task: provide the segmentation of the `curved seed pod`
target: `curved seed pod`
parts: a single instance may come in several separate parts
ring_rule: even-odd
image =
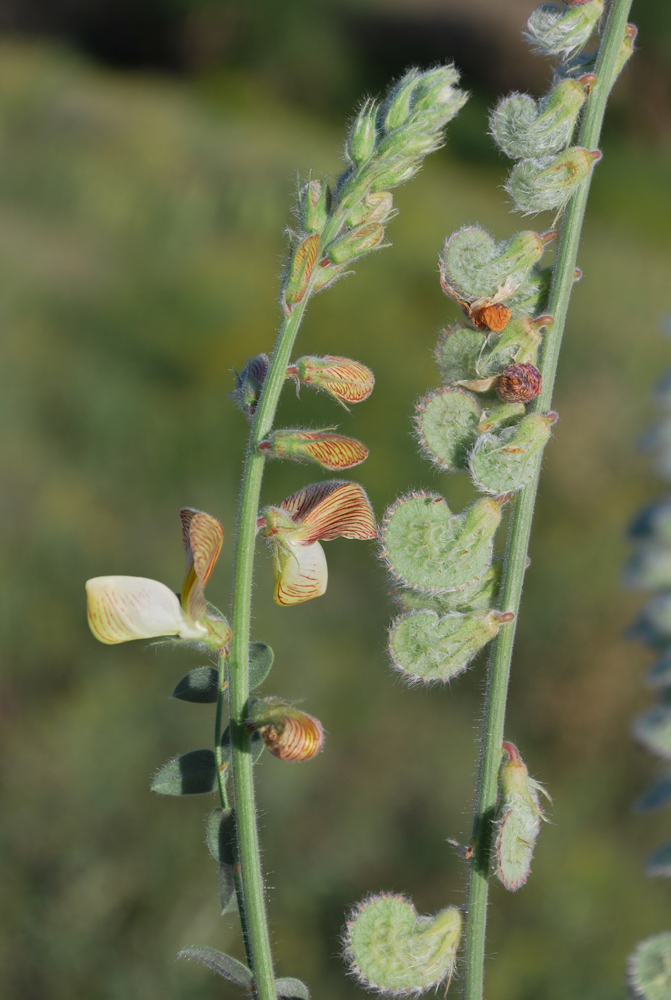
[[[531,231],[524,231],[505,241],[496,242],[490,234],[479,226],[469,226],[458,230],[446,240],[440,259],[441,285],[446,294],[466,300],[499,297],[504,293],[506,298],[514,294],[527,277],[533,266],[541,257],[548,242],[556,233],[540,235]]]
[[[501,500],[488,498],[479,500],[464,513],[455,516],[441,497],[431,494],[417,493],[402,498],[388,510],[383,527],[384,558],[392,575],[411,588],[439,592],[460,591],[465,587],[477,584],[490,568],[494,535],[501,519]]]
[[[515,94],[501,100],[490,117],[491,132],[500,148],[512,159],[521,159],[556,153],[568,145],[572,136],[576,121],[585,100],[589,81],[584,79],[564,79],[557,84],[547,96],[537,101],[527,95]]]
[[[425,610],[402,616],[393,622],[389,637],[389,648],[393,664],[409,681],[447,681],[464,671],[480,650],[497,635],[500,626],[514,619],[513,613],[502,614],[497,611],[474,612],[465,614],[451,613],[441,617],[433,611]]]
[[[633,995],[648,1000],[667,1000],[671,993],[671,933],[666,932],[649,938],[640,943],[629,959],[628,965],[629,983]]]
[[[516,891],[526,882],[535,844],[544,815],[540,805],[539,792],[543,794],[551,801],[549,796],[542,786],[528,775],[528,771],[513,743],[503,742],[503,750],[506,755],[501,765],[499,775],[499,800],[496,817],[497,829],[494,850],[495,874],[508,890]]]
[[[529,482],[533,474],[535,460],[551,436],[551,428],[558,416],[552,412],[546,415],[533,413],[523,417],[519,422],[496,433],[483,434],[478,440],[470,456],[469,463],[474,483],[479,490],[495,495],[516,492]]]
[[[394,595],[405,611],[432,611],[442,616],[451,612],[467,613],[471,611],[484,611],[490,608],[498,591],[501,575],[501,561],[495,561],[480,579],[464,587],[460,591],[437,594],[407,589],[399,591]]]
[[[480,377],[479,362],[487,340],[485,333],[461,325],[445,329],[442,333],[436,349],[436,357],[445,383],[452,384],[461,381]]]
[[[554,3],[544,4],[533,11],[528,20],[525,33],[528,40],[535,50],[543,54],[568,56],[584,47],[593,33],[604,9],[604,0],[589,0],[587,2],[563,8]]]
[[[416,408],[415,424],[420,445],[425,455],[440,468],[447,469],[467,468],[468,454],[474,445],[478,435],[478,423],[480,416],[480,406],[474,397],[461,389],[448,387],[437,391],[422,399]]]
[[[275,457],[314,462],[323,468],[333,471],[339,471],[356,466],[365,460],[369,453],[367,447],[357,440],[336,433],[330,430],[308,431],[307,430],[286,430],[274,431],[269,438],[258,445],[259,450]]]
[[[348,921],[344,939],[346,960],[352,972],[365,987],[385,995],[398,996],[427,990],[452,976],[461,934],[463,919],[461,911],[452,905],[432,917],[419,917],[411,902],[401,895],[381,894],[370,897],[353,910]]]
[[[578,185],[589,176],[595,163],[600,159],[602,154],[598,150],[590,151],[580,147],[571,147],[556,157],[551,156],[523,160],[515,166],[506,183],[506,189],[513,199],[516,210],[526,214],[532,214],[548,210],[556,210],[562,208],[571,196]]]

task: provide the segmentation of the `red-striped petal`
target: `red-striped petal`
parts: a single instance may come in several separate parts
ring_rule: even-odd
[[[277,604],[283,606],[292,606],[323,595],[326,590],[328,579],[328,569],[323,549],[317,541],[310,544],[295,544],[276,541],[274,545],[274,599]]]
[[[301,538],[306,543],[317,540],[330,540],[340,537],[354,538],[364,540],[378,537],[373,512],[367,495],[358,483],[333,481],[331,490],[324,496],[322,491],[315,490],[315,495],[321,495],[316,503],[310,503],[300,522],[302,529]],[[310,491],[314,487],[307,487],[304,492]],[[322,487],[327,484],[317,484]]]
[[[224,536],[223,528],[215,518],[203,512],[189,508],[185,508],[180,511],[182,526],[183,541],[187,557],[187,570],[181,593],[182,605],[194,622],[206,613],[206,605],[204,595],[204,587],[212,572],[222,548]]]
[[[291,761],[302,761],[311,759],[319,753],[323,747],[324,739],[323,727],[318,719],[285,703],[285,705],[268,705],[267,720],[260,718],[252,724],[260,733],[269,752],[282,760]]]

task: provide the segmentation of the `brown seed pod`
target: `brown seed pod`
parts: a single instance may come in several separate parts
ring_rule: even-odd
[[[499,397],[507,402],[527,402],[538,396],[542,387],[542,381],[541,374],[535,366],[529,363],[519,363],[508,366],[499,377],[496,388]]]

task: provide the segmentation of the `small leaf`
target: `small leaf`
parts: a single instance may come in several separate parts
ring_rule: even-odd
[[[666,932],[652,937],[640,943],[628,961],[629,983],[635,997],[641,997],[645,1000],[667,1000],[671,994],[671,933]]]
[[[208,817],[206,832],[206,840],[208,848],[212,856],[217,861],[229,865],[233,865],[235,861],[235,817],[232,809],[226,809],[216,808]]]
[[[298,979],[292,978],[280,978],[275,981],[275,987],[278,996],[292,1000],[296,997],[296,1000],[310,1000],[310,993],[308,987]]]
[[[222,765],[231,766],[230,728],[228,725],[222,735],[221,741],[222,755]],[[265,746],[261,736],[258,732],[251,733],[251,750],[252,762],[256,763],[263,753]]]
[[[189,946],[180,950],[177,957],[196,960],[214,972],[226,979],[244,987],[250,986],[253,981],[252,972],[242,963],[224,953],[210,948],[193,946]]]
[[[216,703],[218,692],[218,672],[215,668],[208,666],[200,666],[193,669],[178,682],[171,697],[181,700],[194,703]]]
[[[647,874],[652,877],[662,876],[667,877],[671,876],[671,843],[667,843],[650,857],[647,862],[645,868]]]
[[[249,653],[249,690],[251,691],[258,687],[267,677],[273,665],[274,659],[274,652],[270,646],[261,642],[254,642],[250,644]]]
[[[156,774],[151,785],[151,790],[158,794],[174,796],[205,793],[213,791],[216,787],[216,766],[214,752],[208,749],[202,749],[189,752],[174,758],[167,762]]]
[[[667,774],[660,777],[637,801],[635,805],[636,810],[640,812],[651,812],[663,807],[671,803],[671,774]]]

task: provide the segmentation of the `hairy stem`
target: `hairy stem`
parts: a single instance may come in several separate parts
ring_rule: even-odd
[[[515,623],[500,631],[493,647],[488,670],[477,790],[473,822],[474,853],[470,867],[465,941],[463,1000],[481,1000],[483,992],[486,920],[492,825],[497,797],[498,772],[501,760],[507,692],[515,631]],[[543,388],[532,409],[546,413],[550,407],[558,360],[574,277],[578,248],[590,185],[588,177],[572,197],[566,208],[557,248],[548,311],[555,318],[552,327],[546,332],[541,365]],[[577,143],[591,150],[597,149],[607,100],[614,79],[618,55],[632,0],[613,0],[600,48],[596,68],[597,81],[591,89]],[[511,517],[499,604],[500,610],[518,615],[527,559],[527,553],[541,464],[539,456],[532,481],[517,495]]]

